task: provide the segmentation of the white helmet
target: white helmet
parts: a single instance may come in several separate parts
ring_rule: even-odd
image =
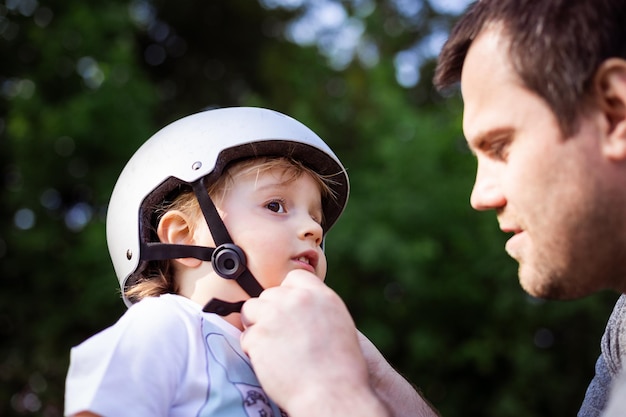
[[[335,199],[330,198],[323,200],[324,232],[328,231],[345,208],[349,192],[349,184],[346,170],[330,148],[311,130],[297,120],[275,111],[259,108],[234,107],[206,111],[182,118],[161,129],[140,147],[126,165],[116,183],[109,203],[106,225],[108,247],[122,293],[131,285],[150,259],[158,259],[146,257],[146,244],[151,241],[150,222],[154,213],[147,212],[154,203],[173,193],[182,184],[194,185],[202,181],[202,186],[206,186],[217,179],[229,162],[245,158],[267,156],[286,156],[300,161],[322,175],[334,177],[330,185],[336,195]],[[123,294],[124,303],[130,307],[131,301]],[[179,254],[160,258],[184,257]],[[201,206],[207,218],[207,213],[201,201]]]

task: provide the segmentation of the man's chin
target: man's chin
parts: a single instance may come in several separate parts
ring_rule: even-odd
[[[587,296],[590,293],[583,291],[577,291],[577,289],[566,282],[543,279],[539,277],[526,278],[520,275],[520,284],[524,290],[526,292],[531,296],[538,299],[559,301],[574,300]]]
[[[563,299],[563,290],[560,285],[556,285],[553,279],[544,276],[534,269],[529,267],[529,265],[520,262],[518,272],[520,285],[526,293],[535,298],[547,300],[556,300]]]

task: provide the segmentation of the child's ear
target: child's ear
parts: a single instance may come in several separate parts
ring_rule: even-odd
[[[188,215],[178,210],[170,210],[164,214],[159,222],[157,229],[157,235],[162,243],[189,245],[194,244],[194,239],[191,220]],[[194,258],[179,258],[174,261],[191,268],[199,266],[203,261]]]
[[[608,129],[606,133],[606,141],[603,145],[605,155],[615,160],[626,160],[626,60],[618,58],[610,58],[603,62],[597,70],[594,80],[598,103],[608,122]]]

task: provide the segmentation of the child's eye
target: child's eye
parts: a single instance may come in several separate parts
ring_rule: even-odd
[[[315,214],[310,217],[315,221],[315,222],[321,225],[323,225],[323,215],[321,215]]]
[[[283,202],[278,200],[274,200],[267,203],[266,206],[269,210],[278,213],[282,213],[286,212]]]

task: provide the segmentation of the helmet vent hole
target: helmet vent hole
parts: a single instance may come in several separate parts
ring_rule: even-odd
[[[197,161],[192,164],[192,170],[196,171],[200,169],[202,166],[202,162],[198,161]]]
[[[126,256],[128,260],[131,260],[132,258],[132,252],[129,248],[126,253]]]

